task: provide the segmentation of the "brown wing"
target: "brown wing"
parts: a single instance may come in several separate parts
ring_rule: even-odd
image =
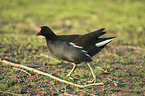
[[[97,39],[97,38],[106,33],[104,30],[106,29],[104,28],[102,28],[100,29],[87,34],[78,36],[78,37],[71,42],[75,43],[75,44],[83,47],[87,47],[89,45],[95,44],[95,43]]]
[[[101,42],[103,42],[105,40],[111,39],[116,37],[104,38],[97,38],[106,33],[104,30],[106,29],[102,28],[98,30],[84,35],[82,35],[78,37],[73,41],[72,42],[79,46],[83,47],[88,53],[90,56],[93,56],[102,50],[109,42],[103,45],[103,46],[98,47],[94,44]]]

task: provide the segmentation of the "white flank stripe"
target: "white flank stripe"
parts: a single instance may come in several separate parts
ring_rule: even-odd
[[[88,54],[84,54],[87,56],[93,60],[91,56]]]
[[[70,42],[70,44],[77,48],[81,48],[82,50],[83,47],[75,45],[75,44]]]
[[[113,37],[112,39],[106,40],[99,43],[96,43],[95,46],[100,47],[106,44],[114,39]]]
[[[83,52],[84,52],[84,54],[93,60],[91,56],[88,54],[87,55],[88,52],[84,50],[80,50]]]
[[[83,51],[81,52],[88,53],[88,52],[84,50],[80,50]]]
[[[85,50],[81,50],[84,54],[93,60],[92,57],[88,54],[86,53],[89,53]],[[77,48],[83,49],[83,47],[75,45],[74,43],[70,42],[71,45]]]

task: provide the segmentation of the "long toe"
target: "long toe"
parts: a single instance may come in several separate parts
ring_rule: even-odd
[[[69,72],[67,75],[67,77],[70,77],[72,73]]]
[[[96,83],[96,79],[91,80],[93,81],[86,81],[89,83]]]
[[[69,79],[74,80],[72,77],[69,77]]]

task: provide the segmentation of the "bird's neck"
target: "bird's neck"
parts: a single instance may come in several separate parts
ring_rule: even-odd
[[[52,33],[45,36],[45,37],[47,41],[50,41],[56,38],[58,36],[54,33]]]

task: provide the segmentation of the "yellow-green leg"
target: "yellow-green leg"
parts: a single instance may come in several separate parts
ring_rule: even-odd
[[[78,65],[74,64],[72,69],[67,75],[67,77],[70,77],[75,70],[77,66]]]
[[[96,76],[93,69],[88,62],[87,64],[90,69],[94,79],[93,80],[92,82],[96,82]]]

